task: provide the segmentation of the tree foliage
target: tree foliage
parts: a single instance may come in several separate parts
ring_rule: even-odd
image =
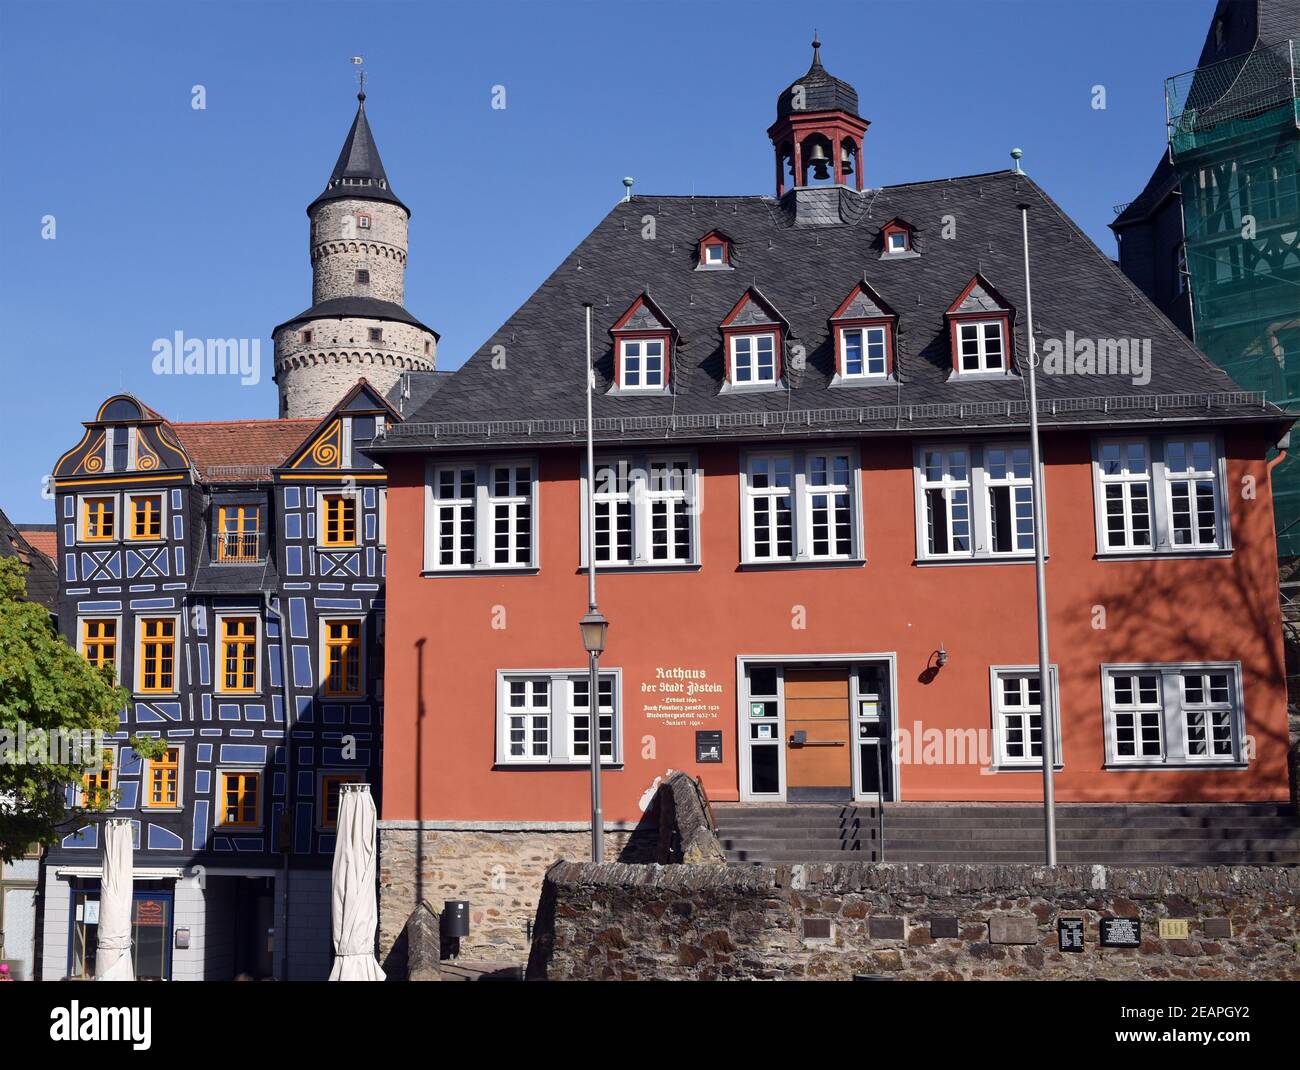
[[[114,682],[111,670],[93,668],[58,635],[45,608],[26,600],[25,569],[15,558],[0,558],[0,859],[9,860],[20,856],[34,843],[51,843],[69,831],[89,811],[106,807],[110,801],[106,796],[88,807],[80,805],[67,807],[63,787],[71,783],[80,784],[84,770],[96,764],[93,747],[70,753],[48,744],[56,736],[116,732],[119,714],[130,696]]]

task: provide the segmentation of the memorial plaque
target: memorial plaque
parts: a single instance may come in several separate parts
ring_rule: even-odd
[[[1139,946],[1141,941],[1141,920],[1128,918],[1103,918],[1100,922],[1100,942],[1103,947],[1116,947],[1135,948]]]
[[[1189,920],[1183,919],[1160,918],[1158,922],[1158,928],[1159,936],[1163,939],[1187,939],[1189,935]]]
[[[723,733],[719,730],[706,730],[704,731],[696,731],[695,736],[696,741],[697,763],[719,763],[723,762],[722,749],[722,741]]]
[[[1061,952],[1082,953],[1084,949],[1084,920],[1080,918],[1058,918],[1058,947]]]

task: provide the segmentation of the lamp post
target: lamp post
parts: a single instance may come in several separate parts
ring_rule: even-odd
[[[588,706],[589,716],[589,750],[591,775],[592,845],[592,862],[598,864],[603,863],[603,818],[600,775],[599,687],[598,682],[599,658],[605,647],[608,623],[597,607],[594,534],[595,529],[594,482],[596,474],[594,467],[594,438],[592,414],[592,393],[594,386],[594,367],[592,361],[592,305],[584,302],[586,325],[587,494],[586,509],[588,540],[587,550],[588,566],[588,610],[580,622],[580,631],[589,662]]]
[[[592,861],[597,864],[603,863],[603,814],[601,794],[600,768],[601,764],[599,718],[599,690],[598,685],[599,659],[605,645],[608,622],[593,603],[580,622],[580,629],[589,660],[588,706],[589,712],[589,747],[591,779],[592,841]]]

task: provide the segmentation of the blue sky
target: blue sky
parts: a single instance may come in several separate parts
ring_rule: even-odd
[[[603,3],[181,2],[0,3],[0,350],[5,388],[0,399],[0,505],[17,523],[52,520],[41,481],[106,396],[127,389],[174,420],[274,417],[270,329],[311,304],[305,207],[323,187],[356,109],[353,55],[363,55],[369,78],[367,108],[392,186],[413,211],[406,306],[442,335],[438,364],[454,369],[518,306],[622,194],[621,177],[635,175],[637,193],[772,194],[772,152],[765,135],[779,91],[807,69],[813,26],[820,31],[826,68],[856,85],[869,129],[864,159],[869,186],[1001,169],[1013,145],[1024,147],[1024,168],[1113,256],[1112,206],[1136,196],[1157,159],[1164,134],[1163,79],[1195,65],[1215,0],[914,0],[805,4],[725,0],[607,0]],[[262,381],[154,375],[152,342],[180,331],[191,337],[262,338]],[[206,109],[190,107],[194,85],[205,87]],[[1105,86],[1106,109],[1093,108],[1093,86]],[[46,215],[55,216],[55,240],[41,238]],[[496,85],[506,87],[505,109],[491,107]]]

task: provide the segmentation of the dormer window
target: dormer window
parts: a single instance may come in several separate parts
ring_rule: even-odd
[[[1005,349],[1001,320],[963,322],[957,323],[959,372],[979,371],[1000,371],[1005,369]]]
[[[660,389],[665,385],[664,372],[665,340],[658,338],[630,339],[620,339],[620,368],[619,381],[624,389]]]
[[[732,381],[737,384],[758,383],[775,383],[777,379],[776,363],[776,333],[763,333],[759,334],[732,335],[731,340],[731,361]]]
[[[1009,305],[982,276],[976,275],[946,313],[950,329],[953,371],[955,376],[1010,372],[1011,339],[1010,328],[1012,311]]]
[[[893,372],[893,336],[897,315],[865,281],[857,284],[830,319],[836,346],[836,374],[832,385],[847,385],[866,380],[887,378]]]
[[[727,236],[718,231],[711,231],[698,240],[697,269],[729,269],[731,265],[731,242]]]
[[[642,293],[609,330],[614,342],[615,381],[610,393],[662,393],[667,391],[671,372],[671,358],[677,338],[677,329],[647,293]]]
[[[881,230],[881,237],[883,248],[882,257],[886,257],[909,255],[916,255],[913,246],[913,228],[906,221],[896,218],[884,225]]]

